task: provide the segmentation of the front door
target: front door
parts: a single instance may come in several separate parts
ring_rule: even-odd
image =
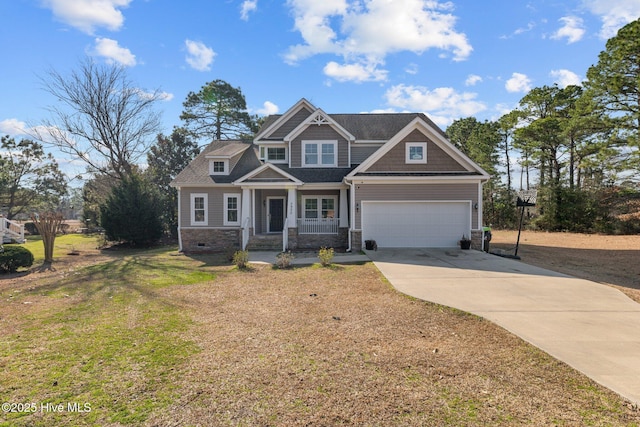
[[[284,210],[285,198],[268,198],[267,201],[268,213],[267,211],[268,219],[268,232],[282,232],[284,225]]]

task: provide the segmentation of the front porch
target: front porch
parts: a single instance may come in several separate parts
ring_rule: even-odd
[[[242,249],[253,250],[284,250],[317,249],[323,246],[338,248],[348,248],[349,210],[347,186],[336,185],[325,189],[318,188],[305,189],[290,185],[286,188],[276,188],[272,185],[266,185],[242,186]]]

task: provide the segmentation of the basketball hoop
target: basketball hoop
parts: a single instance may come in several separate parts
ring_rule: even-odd
[[[517,192],[517,196],[516,207],[531,207],[536,205],[537,195],[537,190],[521,190]]]

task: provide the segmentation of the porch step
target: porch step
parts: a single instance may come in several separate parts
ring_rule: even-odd
[[[247,251],[282,251],[282,236],[281,232],[276,234],[269,234],[255,235],[250,237],[247,246]]]

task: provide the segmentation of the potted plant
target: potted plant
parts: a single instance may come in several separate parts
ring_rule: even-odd
[[[463,235],[459,243],[460,243],[460,245],[461,249],[466,250],[470,249],[471,244],[471,240],[466,237],[466,235]]]

